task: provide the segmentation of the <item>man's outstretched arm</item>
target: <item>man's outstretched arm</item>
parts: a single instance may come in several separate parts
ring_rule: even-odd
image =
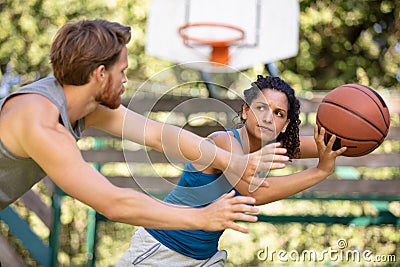
[[[58,121],[59,114],[57,108],[48,100],[41,96],[35,95],[26,97],[26,101],[14,115],[14,123],[9,123],[9,130],[14,133],[13,139],[17,142],[19,147],[24,155],[31,158],[37,162],[54,182],[63,190],[70,195],[90,206],[110,219],[134,225],[163,229],[188,229],[221,230],[227,228],[231,228],[239,231],[246,232],[246,230],[235,223],[235,220],[250,221],[256,221],[256,217],[246,213],[255,213],[257,209],[247,204],[254,204],[254,199],[246,197],[234,197],[231,193],[205,208],[193,208],[174,206],[152,198],[142,193],[129,189],[119,188],[110,183],[105,177],[84,161],[78,148],[75,140],[67,130]]]
[[[241,179],[250,184],[262,185],[267,186],[263,178],[258,178],[256,173],[263,170],[277,169],[284,167],[289,158],[285,156],[286,150],[276,147],[270,146],[248,155],[234,154],[218,147],[204,138],[183,129],[167,124],[156,122],[129,110],[121,106],[116,110],[112,110],[99,106],[97,110],[87,117],[88,121],[88,126],[93,126],[136,143],[151,147],[159,151],[172,156],[206,166],[212,166],[218,169],[223,170],[230,183],[234,185]]]

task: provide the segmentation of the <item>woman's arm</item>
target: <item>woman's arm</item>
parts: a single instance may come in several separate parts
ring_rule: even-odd
[[[300,136],[300,151],[301,153],[300,158],[318,158],[318,152],[317,145],[313,136]]]
[[[236,187],[242,195],[248,195],[256,198],[256,205],[260,205],[265,204],[288,197],[304,190],[326,179],[334,170],[336,157],[343,153],[347,149],[343,147],[333,152],[332,147],[336,137],[335,135],[332,136],[327,145],[325,145],[324,140],[325,131],[322,127],[319,132],[317,126],[314,127],[314,139],[318,149],[319,162],[317,166],[297,173],[278,177],[268,177],[269,188],[259,188],[253,193],[246,192],[245,187],[240,182],[237,187]]]

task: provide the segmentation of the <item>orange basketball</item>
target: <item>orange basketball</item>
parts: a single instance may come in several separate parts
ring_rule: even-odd
[[[366,155],[376,149],[384,140],[388,133],[390,122],[390,116],[388,108],[381,96],[374,90],[366,86],[358,84],[345,84],[334,89],[325,96],[318,108],[316,122],[319,127],[324,127],[327,132],[325,139],[326,143],[333,133],[337,136],[333,149],[335,150],[346,145],[347,149],[342,156],[354,157]]]

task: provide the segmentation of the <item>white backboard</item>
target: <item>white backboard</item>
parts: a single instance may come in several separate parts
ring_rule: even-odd
[[[297,0],[152,0],[147,20],[146,35],[146,53],[156,57],[178,63],[185,63],[199,61],[209,61],[212,48],[207,45],[192,47],[185,45],[177,30],[186,23],[222,23],[231,25],[241,28],[245,33],[245,38],[241,45],[229,47],[230,58],[228,64],[232,68],[240,70],[246,69],[260,63],[265,64],[295,56],[298,52],[299,18],[299,5]],[[223,33],[216,33],[214,29],[210,28],[210,37],[215,38],[215,34],[223,37]]]

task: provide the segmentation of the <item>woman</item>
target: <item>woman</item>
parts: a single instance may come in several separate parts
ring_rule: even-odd
[[[285,82],[279,78],[270,76],[264,77],[259,75],[252,87],[244,91],[245,102],[240,113],[242,123],[241,128],[212,133],[209,137],[217,146],[234,153],[249,154],[267,144],[278,142],[286,149],[287,155],[291,158],[319,157],[319,162],[317,166],[297,173],[278,177],[268,177],[269,187],[250,188],[247,183],[240,181],[234,186],[237,194],[253,196],[256,200],[256,205],[261,205],[285,198],[308,188],[327,178],[334,170],[336,157],[344,152],[346,147],[333,151],[332,146],[336,137],[333,135],[326,146],[324,140],[325,130],[315,127],[314,138],[306,137],[299,138],[300,112],[300,104],[293,89]],[[223,266],[226,260],[226,251],[218,251],[218,241],[224,231],[180,230],[160,230],[139,228],[132,239],[131,246],[120,261],[120,266],[130,265],[141,266]],[[206,205],[230,190],[232,186],[225,178],[221,170],[208,166],[204,166],[186,163],[184,171],[176,187],[167,197],[164,201],[175,204],[200,207]]]

